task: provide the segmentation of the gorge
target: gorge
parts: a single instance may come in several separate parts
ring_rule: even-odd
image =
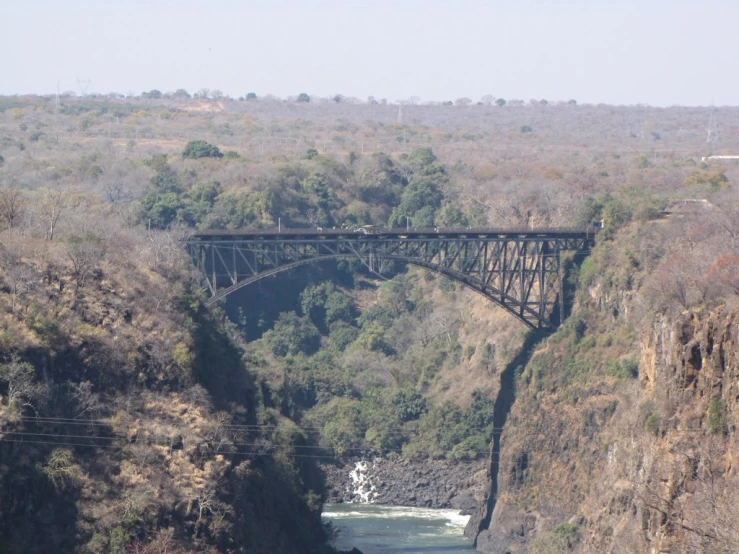
[[[450,510],[469,516],[465,534],[480,552],[735,552],[737,379],[738,167],[731,160],[700,161],[705,109],[525,104],[403,107],[407,123],[397,123],[397,106],[158,98],[65,98],[59,110],[48,97],[0,97],[0,550],[10,552],[154,553],[213,552],[328,554],[334,551],[321,511],[358,500],[392,510],[400,506]],[[269,275],[217,301],[184,247],[197,234],[297,229],[306,234],[371,228],[430,234],[430,229],[522,229],[537,234],[551,228],[587,226],[603,225],[590,250],[562,256],[563,278],[543,313],[560,317],[551,329],[532,332],[524,321],[462,284],[476,257],[459,247],[447,274],[390,255],[323,260]],[[739,109],[719,108],[728,150],[739,126]],[[646,141],[622,131],[646,124],[661,138]],[[542,299],[521,296],[517,308]]]

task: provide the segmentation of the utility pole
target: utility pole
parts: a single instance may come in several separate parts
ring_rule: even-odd
[[[93,81],[88,78],[83,80],[78,77],[77,80],[77,84],[80,90],[81,94],[83,98],[86,97],[88,90]]]
[[[706,143],[719,142],[719,135],[717,123],[714,116],[714,109],[712,106],[711,110],[708,129],[707,134]]]

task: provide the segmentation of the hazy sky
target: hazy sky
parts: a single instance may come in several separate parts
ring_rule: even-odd
[[[423,100],[452,100],[465,96],[476,100],[486,93],[509,99],[576,100],[594,103],[672,105],[739,105],[739,0],[624,0],[618,1],[576,0],[341,0],[118,0],[4,0],[0,13],[0,46],[4,55],[0,71],[0,94],[55,92],[58,80],[62,91],[79,90],[77,78],[93,80],[88,92],[135,92],[184,88],[192,93],[201,88],[219,89],[234,97],[251,91],[283,97],[300,93],[385,98],[392,101],[418,96]]]

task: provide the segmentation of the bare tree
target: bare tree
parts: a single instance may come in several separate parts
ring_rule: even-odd
[[[78,384],[70,383],[70,395],[77,407],[76,410],[75,419],[79,418],[85,415],[93,416],[101,410],[103,406],[99,394],[92,392],[92,384],[88,380]]]
[[[11,301],[11,310],[15,314],[16,306],[21,297],[32,290],[35,282],[36,273],[31,266],[22,262],[20,254],[12,250],[4,248],[0,244],[0,265],[3,269],[4,275],[3,280],[10,289]]]
[[[75,238],[70,241],[67,246],[67,255],[71,262],[73,267],[73,275],[77,289],[83,286],[87,277],[95,270],[97,266],[104,256],[105,252],[105,248],[103,242],[94,236],[93,238]]]
[[[11,187],[0,189],[0,216],[5,222],[8,229],[14,228],[23,212],[25,205],[25,200],[19,188]]]
[[[0,381],[5,381],[8,387],[7,394],[8,405],[11,409],[15,417],[19,417],[23,408],[26,407],[36,411],[34,401],[43,395],[43,386],[35,382],[35,372],[33,368],[30,364],[14,360],[9,363],[4,365],[0,365]]]
[[[51,241],[53,240],[57,225],[63,213],[72,206],[72,202],[71,193],[67,190],[59,188],[57,189],[49,189],[45,191],[39,205],[39,211],[46,228],[45,235],[47,240]]]

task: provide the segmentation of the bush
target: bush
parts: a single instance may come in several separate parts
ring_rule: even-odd
[[[553,528],[553,534],[558,538],[567,539],[575,542],[579,540],[580,536],[580,530],[578,526],[570,523],[562,523]]]
[[[638,377],[639,366],[636,360],[631,358],[626,360],[612,361],[609,365],[607,371],[608,374],[623,380],[634,378]]]
[[[708,427],[711,434],[722,434],[726,433],[728,421],[727,420],[727,410],[725,402],[720,399],[714,399],[711,403],[708,413]]]
[[[659,415],[655,413],[651,413],[647,418],[645,422],[645,429],[648,433],[652,434],[657,435],[659,431],[661,421]]]

